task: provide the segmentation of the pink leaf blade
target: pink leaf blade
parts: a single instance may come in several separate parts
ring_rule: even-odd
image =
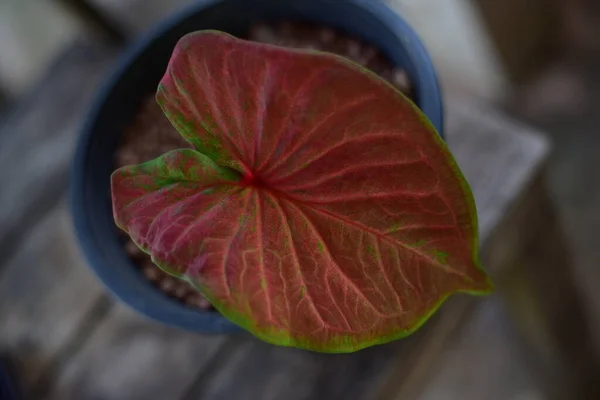
[[[340,57],[317,52],[299,51],[244,41],[225,34],[208,31],[185,36],[178,44],[156,97],[176,129],[204,156],[193,160],[216,171],[192,181],[165,179],[153,190],[147,190],[155,173],[161,178],[161,169],[136,171],[136,185],[123,178],[112,185],[116,222],[145,245],[157,264],[168,270],[176,271],[199,288],[223,315],[270,343],[327,352],[349,352],[406,336],[420,327],[448,296],[455,293],[488,294],[493,287],[479,263],[476,209],[471,191],[448,149],[418,108],[381,78]],[[168,177],[186,175],[169,171]]]

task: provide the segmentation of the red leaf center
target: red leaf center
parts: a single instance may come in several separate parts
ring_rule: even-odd
[[[267,184],[261,177],[257,175],[253,172],[247,172],[242,178],[240,182],[240,186],[244,187],[261,188],[267,188]]]

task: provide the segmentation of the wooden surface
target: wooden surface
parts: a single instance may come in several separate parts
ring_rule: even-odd
[[[270,346],[243,334],[231,336],[205,336],[176,330],[142,318],[110,299],[88,270],[75,244],[64,199],[68,165],[76,135],[75,128],[83,117],[91,97],[113,56],[111,52],[91,46],[79,46],[66,53],[48,79],[28,102],[0,128],[0,173],[6,186],[2,190],[0,215],[0,349],[15,358],[27,390],[36,399],[174,399],[356,399],[389,398],[389,388],[396,386],[421,388],[447,347],[447,340],[458,332],[461,322],[469,322],[477,306],[490,300],[465,296],[453,297],[425,327],[408,339],[346,355],[326,355]],[[505,234],[521,230],[528,222],[521,214],[509,211],[528,193],[548,152],[548,146],[543,137],[486,109],[458,102],[448,106],[448,142],[474,191],[480,220],[484,261],[497,282],[502,282],[512,249],[502,245],[512,239]]]
[[[78,128],[86,114],[91,98],[112,61],[114,52],[79,44],[62,54],[48,72],[50,79],[46,79],[3,120],[0,129],[0,179],[2,183],[0,215],[0,251],[3,261],[14,251],[27,231],[54,205],[64,192],[68,182],[67,169],[74,146]]]
[[[88,3],[95,7],[107,17],[110,18],[129,35],[134,36],[138,35],[149,29],[153,24],[157,23],[166,17],[193,3],[194,0],[124,0],[87,0]]]

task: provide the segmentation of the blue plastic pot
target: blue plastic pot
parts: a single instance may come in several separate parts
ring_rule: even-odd
[[[202,312],[189,308],[170,298],[152,286],[128,257],[121,244],[113,221],[110,196],[110,176],[114,166],[114,156],[120,132],[134,119],[143,99],[154,92],[165,70],[172,51],[178,39],[188,32],[205,29],[216,29],[243,37],[253,22],[286,20],[310,22],[339,29],[364,40],[385,53],[394,64],[406,70],[415,90],[415,100],[441,134],[443,127],[443,116],[440,90],[431,61],[416,34],[403,20],[379,2],[363,0],[203,0],[166,21],[126,51],[105,87],[98,97],[83,129],[76,153],[72,173],[71,203],[76,233],[84,254],[98,277],[114,295],[128,305],[146,316],[164,323],[189,330],[207,333],[220,333],[231,332],[241,329],[216,312]]]

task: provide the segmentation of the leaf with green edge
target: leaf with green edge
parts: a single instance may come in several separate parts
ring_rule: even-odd
[[[384,80],[342,57],[324,53],[288,49],[241,40],[215,30],[187,34],[177,44],[157,94],[157,100],[172,123],[196,149],[171,152],[149,163],[117,169],[111,178],[115,221],[160,267],[193,283],[223,315],[269,343],[327,352],[348,352],[403,337],[415,331],[453,293],[487,294],[493,287],[479,264],[476,210],[472,194],[449,150],[419,109]]]

